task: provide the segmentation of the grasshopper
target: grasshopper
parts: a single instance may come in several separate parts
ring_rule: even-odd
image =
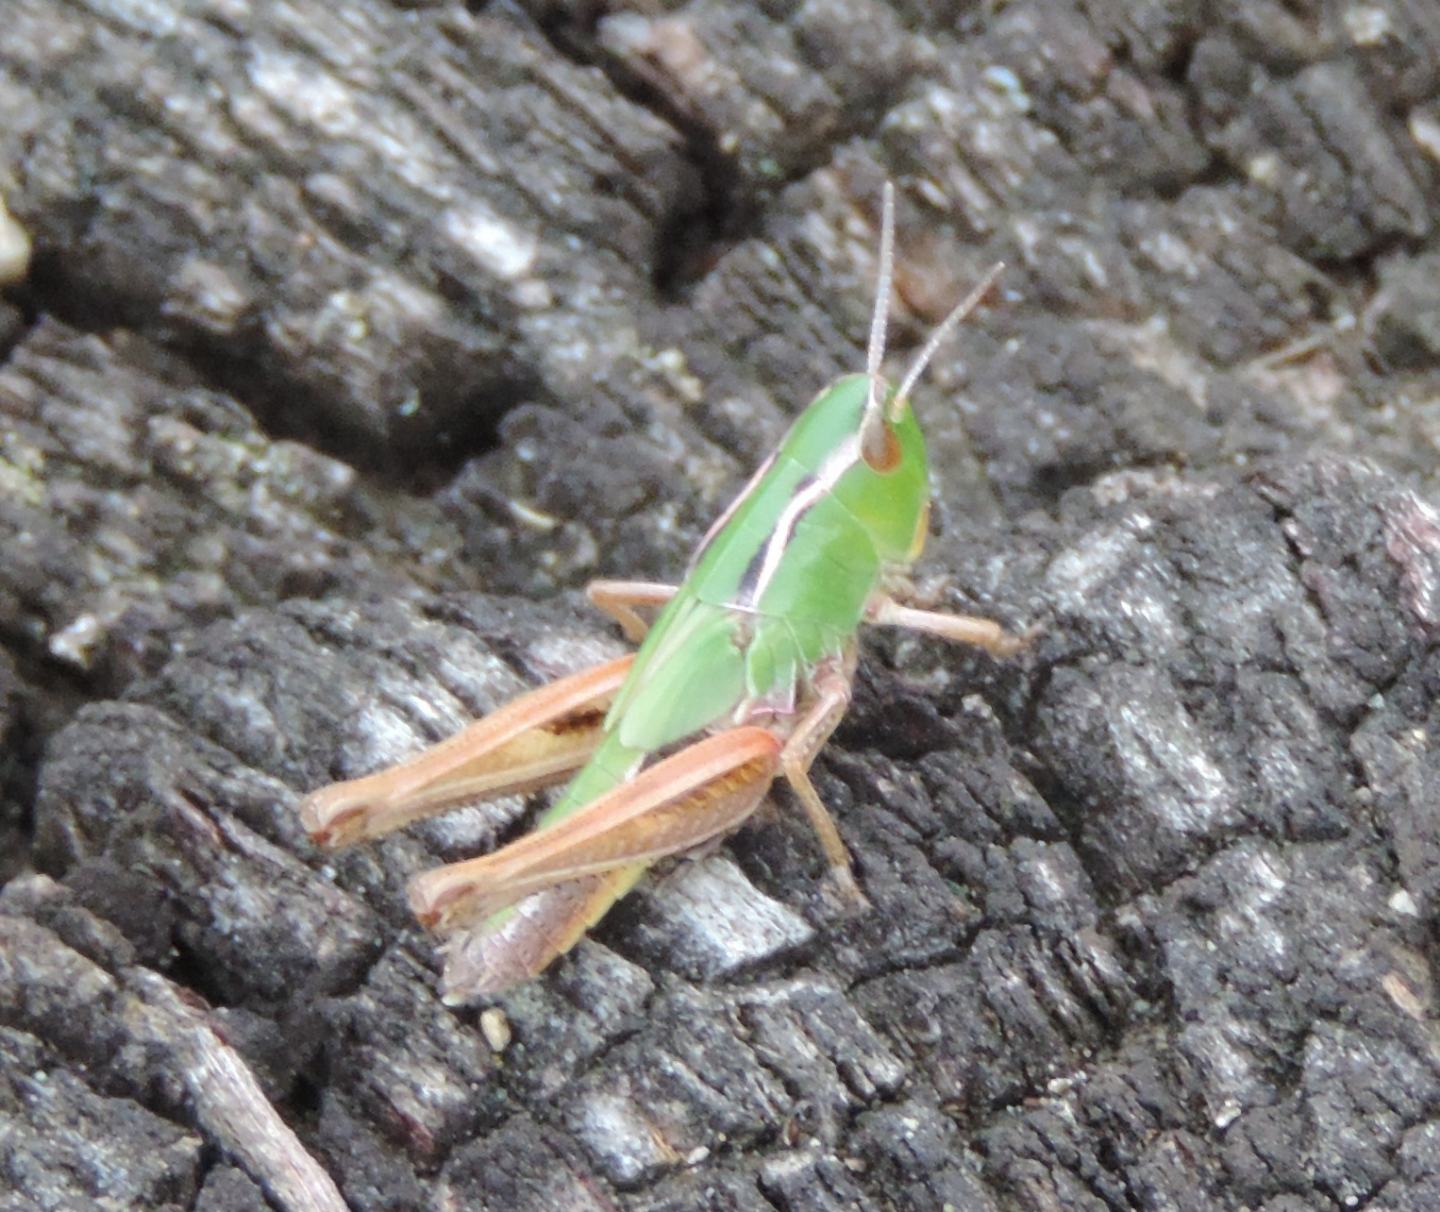
[[[978,646],[1002,658],[1026,642],[989,620],[939,613],[906,604],[909,571],[926,539],[931,491],[924,440],[910,404],[910,393],[942,342],[982,299],[1001,272],[998,264],[933,332],[896,389],[881,377],[893,273],[894,190],[885,185],[877,288],[865,372],[840,378],[818,395],[703,538],[679,587],[650,582],[596,581],[587,596],[618,623],[639,651],[527,693],[417,757],[379,773],[315,790],[299,807],[311,839],[330,848],[376,837],[465,801],[539,789],[573,775],[568,787],[528,834],[490,854],[426,871],[410,883],[410,903],[419,921],[447,938],[442,994],[454,1005],[534,977],[569,948],[660,858],[700,849],[731,832],[756,810],[773,781],[782,775],[804,808],[842,895],[864,905],[845,844],[809,777],[810,765],[848,708],[860,623],[903,627]]]

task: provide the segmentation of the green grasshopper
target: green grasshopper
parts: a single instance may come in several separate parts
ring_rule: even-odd
[[[998,264],[937,328],[894,390],[880,377],[893,276],[894,196],[888,183],[884,193],[878,281],[865,373],[842,377],[819,394],[702,540],[679,587],[647,582],[595,581],[587,595],[641,645],[637,652],[531,691],[407,762],[367,777],[322,788],[302,801],[301,818],[314,841],[332,847],[372,838],[465,801],[533,790],[574,777],[532,832],[488,855],[427,871],[412,881],[409,901],[421,922],[448,938],[443,993],[454,1004],[532,978],[568,949],[661,857],[697,850],[734,830],[753,813],[776,777],[783,774],[806,812],[842,894],[864,905],[844,842],[809,777],[810,766],[848,707],[861,622],[907,628],[979,646],[1000,657],[1014,653],[1025,642],[988,620],[937,613],[902,603],[927,533],[930,493],[925,442],[910,405],[910,393],[939,346],[990,289],[1002,268]],[[660,608],[648,632],[642,610]]]

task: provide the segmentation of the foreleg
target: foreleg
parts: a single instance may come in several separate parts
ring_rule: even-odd
[[[638,612],[637,608],[658,608],[667,604],[677,591],[678,587],[656,582],[597,579],[587,586],[586,593],[591,603],[615,620],[631,642],[639,643],[648,632],[649,624]]]

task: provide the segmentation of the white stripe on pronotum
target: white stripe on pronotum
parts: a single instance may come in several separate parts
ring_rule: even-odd
[[[840,479],[860,459],[860,440],[853,436],[840,444],[824,461],[814,477],[807,477],[784,507],[764,547],[758,573],[751,583],[748,569],[740,587],[739,601],[752,610],[757,607],[768,585],[778,570],[787,548],[801,519],[808,510],[830,495]]]

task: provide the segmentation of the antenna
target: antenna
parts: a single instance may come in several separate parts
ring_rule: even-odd
[[[867,353],[866,372],[868,380],[868,393],[861,433],[870,432],[879,421],[881,402],[879,391],[881,363],[884,357],[890,298],[892,290],[894,251],[894,186],[887,180],[883,191],[880,251],[879,249],[876,294]]]
[[[978,305],[992,288],[1005,268],[1004,262],[996,262],[977,285],[947,316],[933,332],[906,373],[896,393],[891,399],[888,415],[891,423],[898,422],[900,412],[912,389],[941,345],[953,331]]]

